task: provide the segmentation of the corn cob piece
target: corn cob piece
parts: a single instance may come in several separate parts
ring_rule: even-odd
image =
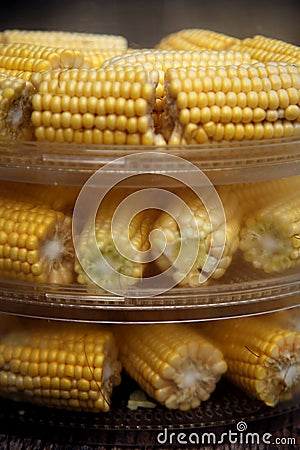
[[[109,328],[71,323],[40,322],[26,319],[11,322],[9,317],[1,316],[0,345],[0,395],[16,401],[25,401],[44,406],[81,411],[100,412],[110,410],[112,388],[120,383],[120,377],[121,365],[118,358],[118,351],[114,337]],[[2,329],[2,322],[12,324],[9,330]]]
[[[281,322],[271,315],[263,317],[255,317],[225,320],[204,323],[196,326],[198,330],[210,339],[212,343],[220,348],[223,353],[228,369],[225,375],[230,381],[250,395],[259,399],[269,406],[274,406],[291,395],[293,388],[299,384],[300,380],[300,334],[296,331],[281,326]]]
[[[129,374],[149,396],[170,409],[188,410],[199,406],[201,402],[207,400],[215,388],[217,383],[227,368],[221,352],[204,337],[199,333],[184,324],[158,324],[154,325],[133,325],[121,326],[117,328],[116,335],[120,351],[120,358],[125,369]]]
[[[56,283],[65,284],[73,282],[74,270],[74,252],[71,233],[71,218],[63,213],[49,208],[49,206],[29,197],[25,201],[25,198],[17,199],[14,193],[1,188],[0,195],[0,276],[5,280],[16,280],[37,283]]]
[[[191,217],[185,217],[185,212],[181,211],[180,207],[177,208],[177,216],[172,217],[166,212],[162,212],[154,225],[154,229],[162,231],[166,239],[166,243],[159,237],[153,239],[153,255],[161,255],[155,261],[162,271],[172,266],[174,280],[180,284],[195,287],[204,284],[201,275],[214,279],[222,277],[231,263],[233,255],[238,248],[241,217],[238,200],[234,193],[225,187],[219,187],[219,193],[223,206],[226,220],[225,226],[217,206],[208,204],[210,211],[207,210],[201,200],[192,192],[186,190],[175,192],[192,212],[198,232]],[[183,242],[190,250],[186,258],[177,259]],[[179,218],[185,228],[185,236],[181,235],[180,228],[177,222]],[[223,252],[219,251],[223,243],[222,227],[225,227],[225,244]],[[190,260],[193,254],[194,249],[198,249],[196,258],[194,262]],[[216,257],[221,253],[221,258],[218,264]],[[215,270],[211,274],[212,268],[217,262]]]
[[[88,61],[86,61],[83,53],[77,49],[71,49],[60,47],[51,47],[42,45],[19,43],[12,43],[10,44],[0,44],[0,72],[10,75],[17,76],[29,81],[31,77],[32,73],[47,71],[60,68],[87,67],[89,66]]]
[[[155,97],[155,85],[147,72],[139,70],[115,70],[111,68],[105,69],[79,69],[57,70],[41,74],[37,73],[32,77],[32,81],[37,88],[37,92],[32,99],[33,108],[32,123],[35,128],[35,136],[37,140],[95,144],[136,144],[151,145],[156,143],[159,138],[154,132],[153,120],[151,116]]]
[[[128,46],[127,39],[120,35],[116,35],[89,33],[58,31],[26,30],[16,29],[8,29],[0,33],[2,43],[18,43],[35,44],[40,41],[43,45],[55,47],[63,47],[75,49],[102,50],[126,50]]]
[[[31,123],[31,114],[32,110],[31,103],[31,99],[35,89],[31,83],[13,76],[8,76],[0,73],[0,139],[10,139],[31,140],[33,136],[33,129]]]
[[[241,52],[245,51],[250,53],[251,57],[259,61],[267,62],[268,61],[273,61],[300,64],[300,47],[281,40],[270,38],[260,35],[256,35],[256,36],[249,38],[244,39],[237,43],[230,48]]]
[[[239,42],[239,39],[225,34],[205,29],[184,29],[165,36],[156,46],[156,48],[170,50],[204,50],[202,49],[221,50],[227,49]]]
[[[169,140],[169,144],[202,143],[237,140],[256,140],[287,137],[300,135],[300,71],[298,66],[279,63],[261,63],[247,65],[201,68],[169,69],[166,74],[167,114],[169,118],[168,129],[173,130]]]
[[[251,59],[249,54],[224,50],[219,51],[213,50],[194,51],[176,50],[161,50],[145,49],[141,50],[133,51],[109,59],[104,62],[102,66],[103,68],[120,66],[123,69],[128,68],[130,71],[134,66],[149,71],[150,75],[153,74],[156,81],[158,75],[158,81],[156,89],[156,97],[152,116],[155,124],[157,133],[162,133],[167,129],[164,127],[165,105],[165,98],[166,94],[164,84],[166,71],[170,68],[190,67],[191,66],[198,67],[219,66],[246,63],[250,63]],[[163,136],[168,140],[168,135]]]
[[[112,220],[117,207],[129,192],[123,188],[121,193],[119,188],[115,188],[105,198],[101,204],[95,220],[88,220],[80,233],[76,250],[77,257],[75,264],[75,270],[78,274],[77,279],[78,283],[83,284],[90,284],[94,282],[104,289],[113,292],[121,288],[136,284],[142,277],[147,266],[144,259],[145,252],[151,247],[148,238],[158,214],[155,210],[143,210],[134,216],[129,224],[126,215],[122,214],[118,221],[114,222],[112,234]],[[104,264],[98,264],[98,254],[99,250],[105,259],[111,267],[113,271],[107,269]],[[98,246],[96,248],[94,244],[94,235]],[[87,273],[83,268],[88,267]],[[128,247],[128,239],[129,237],[130,247]]]
[[[269,202],[267,205],[254,212],[247,217],[240,233],[240,246],[244,259],[252,264],[255,268],[260,269],[267,273],[281,272],[300,265],[300,201],[299,192],[294,192]]]

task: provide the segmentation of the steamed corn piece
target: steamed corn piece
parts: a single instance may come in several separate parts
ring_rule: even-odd
[[[184,324],[158,324],[154,325],[130,325],[117,327],[116,335],[120,351],[120,359],[125,369],[128,373],[151,398],[171,409],[188,410],[199,406],[201,402],[207,400],[215,388],[217,383],[227,368],[221,352],[202,335]]]
[[[157,133],[163,133],[165,130],[164,123],[166,97],[165,86],[165,74],[168,69],[193,66],[198,67],[219,66],[246,63],[251,63],[250,55],[246,53],[223,50],[208,50],[198,51],[146,49],[141,49],[110,58],[102,64],[102,68],[115,67],[128,68],[129,70],[133,67],[147,70],[154,78],[154,80],[158,80],[156,88],[156,96],[152,116],[153,117]],[[164,138],[168,140],[168,134],[164,134]]]
[[[240,242],[239,246],[246,261],[251,263],[257,269],[262,270],[267,273],[279,273],[300,265],[300,198],[298,190],[294,192],[271,201],[265,206],[254,212],[247,217],[240,233]]]
[[[34,87],[31,83],[13,76],[8,76],[4,74],[0,73],[0,139],[15,140],[31,140],[33,136],[33,128],[31,124],[31,98],[34,92]]]
[[[17,43],[36,44],[37,41],[45,45],[55,47],[64,47],[76,49],[99,50],[126,50],[128,46],[127,40],[124,36],[111,34],[84,33],[76,32],[31,30],[13,29],[7,29],[0,33],[1,42],[6,43]]]
[[[78,275],[77,282],[81,284],[87,284],[91,286],[95,283],[105,290],[114,292],[136,284],[142,278],[147,266],[144,259],[146,251],[150,249],[149,236],[158,214],[156,210],[147,209],[141,211],[130,220],[124,212],[112,223],[116,209],[131,191],[115,188],[105,198],[99,208],[95,218],[87,219],[78,237],[78,243],[76,247],[76,255],[75,270]],[[110,267],[107,267],[98,261],[99,250]],[[95,246],[94,236],[97,242]]]
[[[245,64],[237,66],[198,68],[168,69],[166,76],[167,106],[166,104],[168,121],[166,125],[171,133],[169,144],[199,144],[213,142],[269,139],[296,136],[300,136],[300,71],[299,66],[281,63],[261,63]]]
[[[233,45],[239,42],[239,39],[228,35],[211,30],[205,29],[196,29],[183,29],[165,36],[161,40],[155,47],[159,49],[174,50],[201,50],[205,49],[216,50],[222,50],[230,48]]]
[[[262,401],[269,406],[276,406],[279,402],[292,396],[293,390],[298,387],[300,380],[300,333],[281,324],[280,316],[269,315],[265,316],[225,320],[214,322],[201,323],[195,327],[209,338],[214,345],[218,346],[223,353],[228,369],[225,375],[232,383],[252,396]]]
[[[89,412],[104,412],[110,410],[112,388],[120,383],[121,365],[118,356],[118,349],[113,335],[110,329],[103,326],[98,326],[72,323],[60,323],[22,319],[13,319],[0,315],[0,395],[16,401],[22,401],[29,402],[43,406]]]
[[[244,51],[248,52],[252,57],[258,61],[264,61],[262,62],[273,61],[300,64],[300,47],[284,41],[260,35],[253,36],[255,37],[246,38],[231,46],[231,49],[243,52]]]
[[[84,54],[80,50],[61,47],[50,47],[46,45],[17,43],[5,44],[0,44],[0,72],[9,75],[17,76],[21,78],[29,81],[33,73],[48,71],[61,68],[88,67],[89,65],[85,58]]]
[[[35,138],[39,141],[69,142],[91,144],[108,144],[151,145],[157,142],[157,137],[154,132],[153,120],[151,115],[155,97],[155,84],[146,71],[140,70],[116,70],[99,68],[101,69],[78,69],[56,70],[44,73],[36,73],[31,79],[37,90],[32,99],[33,110],[31,119],[35,130]]]
[[[52,283],[67,284],[72,282],[74,277],[74,251],[72,237],[71,217],[62,212],[51,209],[48,205],[28,196],[17,195],[13,192],[1,188],[0,195],[0,277],[5,280],[14,280],[33,283]]]
[[[208,277],[208,281],[222,277],[230,265],[233,257],[239,245],[239,235],[241,220],[241,212],[236,195],[224,186],[220,186],[218,191],[222,204],[224,215],[218,210],[218,205],[207,203],[209,212],[206,208],[201,199],[187,189],[178,191],[177,194],[191,211],[193,216],[186,216],[186,211],[181,211],[181,206],[177,207],[176,215],[172,217],[166,212],[162,212],[155,223],[154,229],[162,232],[165,238],[159,237],[153,238],[153,255],[159,255],[155,262],[162,271],[172,267],[172,276],[177,284],[195,287],[203,285],[203,276]],[[185,257],[178,259],[183,243],[189,251]],[[195,249],[197,249],[195,261],[190,261]],[[180,231],[179,218],[184,230],[184,236]],[[221,247],[225,241],[224,250],[220,252]],[[222,230],[226,231],[223,236]],[[216,259],[221,255],[219,261]],[[227,222],[224,224],[224,217]]]

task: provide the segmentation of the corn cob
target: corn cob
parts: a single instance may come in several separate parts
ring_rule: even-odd
[[[300,135],[300,71],[298,66],[279,63],[257,63],[249,65],[232,66],[222,67],[169,69],[166,75],[167,109],[167,116],[169,120],[166,126],[171,131],[170,144],[191,143],[206,143],[216,141],[244,140],[277,138]]]
[[[28,140],[32,139],[33,133],[33,129],[31,123],[31,114],[32,110],[31,105],[31,98],[34,92],[34,88],[32,84],[21,79],[12,76],[8,76],[0,73],[0,139],[19,139]]]
[[[80,143],[150,145],[156,143],[158,138],[155,134],[151,114],[155,97],[155,84],[150,78],[147,72],[139,70],[118,70],[101,69],[81,69],[57,70],[41,74],[37,73],[32,76],[32,80],[38,91],[32,98],[33,110],[31,119],[35,130],[35,136],[37,140]]]
[[[63,47],[76,49],[101,50],[126,50],[128,45],[126,38],[120,35],[114,35],[90,33],[69,32],[63,31],[23,30],[15,29],[8,29],[0,33],[2,43],[18,43],[35,44],[40,41],[43,45],[55,47]]]
[[[232,49],[243,52],[244,51],[250,53],[251,57],[259,61],[267,62],[268,61],[273,61],[300,64],[300,47],[281,40],[266,37],[259,35],[253,36],[255,37],[247,38],[242,40],[230,47]]]
[[[26,80],[30,80],[32,74],[36,72],[50,71],[56,69],[61,68],[88,67],[88,61],[86,61],[83,53],[77,49],[71,49],[60,47],[51,47],[40,45],[17,43],[10,44],[0,44],[0,72],[10,75],[17,76]]]
[[[0,195],[0,277],[6,280],[16,280],[37,283],[69,283],[73,281],[74,267],[74,252],[71,235],[71,217],[67,216],[61,212],[50,209],[49,206],[29,197],[25,201],[25,198],[17,199],[14,193],[1,188]]]
[[[168,408],[173,409],[187,410],[198,407],[202,401],[207,400],[227,367],[219,350],[205,339],[202,335],[184,324],[158,324],[154,325],[133,325],[121,326],[117,328],[116,335],[120,351],[120,358],[125,369],[147,394]]]
[[[127,217],[123,214],[119,220],[113,224],[113,235],[112,232],[112,220],[117,207],[129,192],[123,188],[121,193],[119,188],[115,188],[105,198],[101,204],[95,220],[88,220],[80,233],[76,250],[77,257],[75,264],[75,270],[78,274],[77,279],[78,283],[83,284],[91,284],[92,281],[101,287],[109,291],[115,292],[116,289],[124,288],[137,283],[142,276],[146,268],[144,260],[144,252],[149,249],[150,245],[148,238],[154,222],[157,217],[157,212],[154,210],[143,210],[134,216],[129,224]],[[99,266],[97,259],[99,250],[107,262],[114,269],[108,273],[107,269],[103,264]],[[127,237],[132,245],[127,247],[128,243]],[[94,244],[94,235],[96,239],[97,247]],[[88,267],[87,273],[83,268]],[[115,241],[117,238],[117,248]]]
[[[165,72],[170,68],[176,68],[193,66],[198,67],[219,66],[246,63],[250,63],[251,59],[249,54],[224,50],[219,51],[213,50],[195,51],[173,50],[161,50],[145,49],[123,54],[109,59],[104,62],[102,66],[104,68],[120,66],[123,69],[127,68],[131,71],[132,67],[143,69],[149,71],[150,75],[153,74],[156,81],[158,75],[158,81],[156,89],[156,97],[152,116],[155,124],[157,133],[165,131],[163,125],[165,112],[165,89],[164,85],[165,79]],[[168,139],[169,135],[164,135],[165,139]]]
[[[234,193],[225,187],[220,186],[218,191],[223,205],[226,221],[225,225],[217,205],[208,204],[209,212],[200,199],[194,194],[187,190],[175,192],[192,212],[192,217],[185,216],[186,213],[177,206],[177,215],[172,217],[166,212],[162,212],[155,223],[154,229],[162,231],[166,239],[166,243],[159,237],[152,239],[154,255],[161,255],[155,260],[160,269],[165,270],[172,266],[174,280],[180,284],[195,287],[203,284],[203,276],[214,279],[222,277],[231,263],[233,256],[239,245],[239,234],[241,219],[239,204]],[[179,253],[183,244],[190,249],[186,257],[178,258]],[[181,235],[179,224],[177,223],[179,218],[185,229],[185,236]],[[194,262],[190,259],[197,248],[197,255]],[[223,252],[220,251],[226,237]],[[221,232],[225,228],[225,237]],[[213,266],[216,265],[215,270],[211,273]],[[221,257],[220,261],[216,262],[219,255]],[[192,220],[193,215],[197,225]]]
[[[281,272],[300,265],[300,201],[299,192],[296,191],[285,196],[280,197],[271,201],[265,206],[254,212],[247,217],[240,233],[240,246],[244,259],[252,264],[255,268],[264,270],[267,273]]]
[[[239,39],[225,34],[205,29],[184,29],[165,36],[155,47],[159,49],[174,50],[204,50],[202,49],[221,50],[227,49],[239,42]]]
[[[1,316],[0,347],[0,395],[16,401],[25,401],[49,407],[95,412],[108,411],[110,407],[112,388],[120,383],[120,377],[121,365],[118,359],[118,351],[114,337],[110,329],[100,326],[86,325],[71,323],[40,322],[26,319],[11,321],[10,317]],[[7,322],[11,325],[9,329],[3,329],[2,322],[4,326]]]
[[[220,348],[224,355],[228,368],[225,376],[238,387],[272,407],[282,400],[290,396],[293,389],[300,382],[300,333],[281,326],[281,322],[271,315],[263,317],[254,317],[238,319],[222,320],[215,322],[202,323],[195,328],[210,339],[212,343]]]

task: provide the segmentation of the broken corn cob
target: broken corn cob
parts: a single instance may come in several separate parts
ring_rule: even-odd
[[[143,210],[134,216],[129,224],[127,221],[127,217],[123,215],[114,223],[112,232],[112,222],[114,214],[121,201],[126,197],[127,191],[116,188],[109,193],[101,204],[97,213],[95,221],[92,219],[87,221],[83,229],[78,237],[78,244],[76,248],[76,252],[77,256],[75,264],[75,270],[78,274],[77,279],[78,283],[83,284],[97,283],[101,288],[114,291],[125,287],[136,284],[143,275],[146,268],[143,252],[147,251],[150,247],[149,239],[149,234],[157,217],[157,211],[148,209]],[[98,264],[98,256],[99,250],[112,269],[108,269],[104,264]],[[97,246],[95,246],[94,239],[95,235]],[[89,269],[87,271],[83,270],[85,266]],[[115,240],[117,238],[117,248]]]
[[[34,92],[34,88],[31,83],[13,76],[8,76],[4,74],[0,73],[0,139],[19,139],[30,140],[33,135],[33,129],[31,123],[31,97]]]
[[[165,36],[156,46],[155,48],[171,50],[204,50],[202,49],[221,50],[227,49],[239,42],[239,39],[225,34],[205,29],[184,29]]]
[[[74,252],[71,233],[71,217],[67,216],[61,212],[53,210],[49,206],[29,197],[19,197],[3,188],[0,192],[0,276],[7,280],[16,280],[37,283],[60,283],[65,284],[73,281],[74,267]]]
[[[120,350],[120,358],[125,369],[147,394],[168,408],[173,409],[187,410],[198,407],[202,401],[207,400],[215,388],[217,383],[227,368],[221,352],[204,337],[184,324],[158,324],[156,325],[133,325],[121,326],[117,328],[116,335]]]
[[[240,232],[240,248],[246,261],[250,262],[255,268],[264,270],[267,273],[281,272],[288,269],[298,266],[300,263],[300,201],[299,192],[296,191],[272,200],[267,204],[251,214],[246,218],[245,223]]]
[[[25,401],[48,407],[95,412],[108,411],[110,407],[112,388],[120,383],[121,364],[118,359],[118,351],[113,334],[109,329],[101,326],[87,325],[71,323],[60,323],[22,319],[12,319],[8,316],[0,316],[0,395],[16,401]]]
[[[37,73],[31,78],[38,91],[32,98],[33,111],[31,119],[35,130],[35,136],[37,140],[64,142],[107,144],[136,144],[151,145],[157,142],[151,115],[155,97],[155,85],[146,71],[136,70],[101,69],[79,69],[59,70],[43,73]]]
[[[291,63],[300,64],[300,47],[281,40],[271,38],[260,35],[255,36],[250,38],[246,38],[234,44],[231,49],[243,52],[244,51],[250,53],[251,57],[259,61],[267,62],[268,61],[274,61]]]
[[[133,51],[109,59],[103,63],[102,68],[113,67],[119,67],[131,69],[134,67],[146,70],[151,74],[153,74],[156,81],[158,73],[158,81],[156,89],[156,97],[152,116],[158,133],[163,133],[167,129],[163,126],[165,111],[165,98],[166,94],[164,85],[165,81],[165,73],[170,68],[190,67],[188,66],[198,67],[219,66],[246,63],[250,63],[251,59],[249,54],[224,50],[219,51],[213,50],[195,51],[173,50],[163,50],[145,49],[143,50]],[[169,136],[166,134],[164,139],[168,140]]]
[[[236,195],[225,187],[219,187],[219,194],[223,205],[225,216],[222,217],[216,205],[207,205],[211,210],[207,211],[201,199],[187,189],[176,193],[191,211],[195,221],[178,207],[177,216],[172,217],[166,212],[161,213],[154,225],[154,229],[162,231],[167,243],[159,237],[153,239],[153,252],[157,255],[162,254],[156,259],[156,263],[163,271],[172,266],[174,280],[180,284],[196,287],[202,285],[201,273],[214,279],[220,278],[231,264],[232,258],[239,245],[239,233],[241,221],[239,206]],[[190,249],[185,258],[177,259],[183,243]],[[217,262],[216,257],[224,241],[226,242],[219,262]],[[181,236],[180,228],[177,222],[179,218],[185,229],[185,236]],[[193,251],[198,248],[197,255],[194,262],[190,260]],[[225,241],[220,227],[224,227],[225,233]],[[212,266],[217,263],[214,271],[210,273]],[[204,274],[204,265],[208,272]],[[226,217],[226,224],[222,221]],[[213,236],[216,241],[212,242]]]
[[[269,315],[262,317],[250,317],[238,319],[222,320],[215,322],[209,322],[196,325],[196,329],[200,331],[210,339],[212,343],[220,348],[224,355],[228,368],[225,376],[238,387],[272,407],[282,400],[291,395],[292,391],[300,382],[300,334],[281,325],[280,316]]]
[[[171,132],[170,144],[180,144],[205,143],[217,141],[243,140],[280,138],[300,135],[300,70],[298,66],[280,63],[262,63],[244,64],[239,66],[169,69],[166,75],[167,104],[166,102],[167,116],[169,121],[166,125]]]

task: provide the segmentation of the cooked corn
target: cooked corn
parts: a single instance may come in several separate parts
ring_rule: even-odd
[[[5,75],[0,73],[0,139],[21,139],[28,140],[32,139],[33,133],[33,129],[31,123],[31,98],[34,92],[34,88],[31,83],[19,78]]]
[[[270,38],[260,35],[253,36],[255,37],[247,38],[242,40],[230,47],[232,49],[243,52],[244,51],[250,53],[251,57],[259,61],[267,62],[268,61],[274,61],[300,64],[300,47],[281,40]]]
[[[119,67],[131,69],[134,67],[146,70],[151,74],[153,74],[156,81],[158,73],[158,81],[156,89],[156,98],[152,115],[153,117],[157,132],[160,133],[164,131],[163,125],[165,112],[165,89],[164,85],[165,79],[165,72],[170,68],[176,68],[193,66],[198,67],[219,66],[246,63],[250,63],[251,59],[249,54],[224,50],[219,51],[213,50],[195,51],[173,50],[161,50],[146,49],[134,51],[114,57],[105,61],[102,66],[103,68],[112,67]],[[168,134],[164,138],[168,139]]]
[[[42,45],[19,43],[14,43],[10,44],[0,44],[0,72],[10,75],[17,76],[26,80],[30,80],[32,74],[38,72],[49,71],[60,68],[69,68],[87,66],[89,62],[85,61],[84,55],[79,49],[71,49],[60,47],[50,47]]]
[[[75,69],[51,71],[43,74],[37,73],[33,76],[32,80],[38,91],[33,97],[32,102],[33,106],[32,121],[35,131],[35,136],[37,140],[80,143],[113,144],[151,145],[157,142],[151,115],[155,97],[155,85],[146,71],[137,70],[105,69]]]
[[[120,358],[125,369],[147,394],[168,408],[186,410],[198,407],[202,401],[207,400],[227,367],[223,359],[222,353],[199,333],[184,324],[158,324],[156,325],[133,325],[121,326],[117,328],[116,335],[120,350]]]
[[[240,232],[240,248],[246,261],[250,262],[255,268],[264,270],[267,273],[280,272],[300,265],[300,201],[299,192],[295,192],[282,196],[271,201],[265,206],[249,215],[246,220]]]
[[[229,49],[234,44],[239,42],[239,39],[225,34],[205,29],[184,29],[170,34],[166,36],[157,44],[156,48],[171,50],[200,50],[204,49],[219,50]]]
[[[71,323],[58,323],[24,319],[17,321],[1,315],[0,348],[0,395],[16,401],[26,401],[44,406],[92,412],[108,411],[110,407],[112,388],[120,383],[120,377],[121,365],[118,359],[118,351],[113,334],[110,329],[100,326],[87,325]],[[7,322],[12,326],[7,329]]]
[[[6,43],[17,43],[36,44],[36,42],[40,42],[44,45],[55,47],[63,47],[76,49],[99,50],[126,50],[128,45],[126,38],[120,35],[116,35],[89,33],[58,31],[27,30],[13,29],[8,29],[0,33],[1,42]]]
[[[170,120],[166,125],[172,133],[168,143],[174,144],[187,143],[205,143],[213,141],[221,141],[263,139],[279,138],[300,135],[300,70],[298,66],[279,63],[264,63],[259,63],[222,67],[169,69],[166,74],[167,108],[167,116]]]
[[[88,220],[80,233],[76,250],[77,257],[75,265],[75,269],[78,275],[77,278],[78,283],[83,284],[97,283],[102,288],[115,292],[116,289],[124,288],[137,283],[142,276],[146,268],[143,257],[150,246],[148,238],[154,222],[157,217],[157,211],[148,209],[143,210],[134,216],[129,224],[126,215],[122,214],[118,221],[114,221],[112,234],[112,220],[117,207],[129,192],[115,188],[105,198],[101,204],[95,219]],[[99,250],[111,268],[99,263]],[[95,244],[94,238],[96,238],[97,246]],[[87,272],[84,268],[88,268]]]
[[[224,210],[225,216],[221,215],[217,205],[206,204],[211,210],[207,211],[201,199],[187,189],[177,193],[191,211],[193,216],[185,216],[185,212],[178,206],[176,216],[172,217],[166,212],[160,214],[153,229],[163,231],[166,241],[159,236],[152,239],[154,256],[163,253],[156,260],[157,265],[164,270],[172,266],[174,280],[182,285],[197,286],[203,284],[203,274],[209,281],[210,276],[214,279],[220,278],[231,264],[232,258],[239,245],[239,234],[241,219],[239,205],[236,195],[225,187],[219,187],[219,193]],[[188,249],[185,257],[177,258],[184,245]],[[184,230],[184,237],[180,233],[179,218]],[[198,249],[195,261],[190,260],[193,256],[195,249]],[[223,243],[225,243],[223,252],[221,251]],[[223,223],[226,217],[226,224]],[[216,259],[220,256],[220,260]]]
[[[290,395],[293,389],[300,382],[300,333],[281,326],[280,315],[279,320],[271,315],[261,317],[253,317],[238,319],[222,320],[215,322],[202,323],[195,327],[210,339],[212,343],[218,346],[224,354],[224,358],[228,366],[225,376],[237,386],[253,396],[263,401],[269,406],[274,406],[280,401]]]
[[[46,205],[34,199],[18,199],[13,192],[2,189],[0,194],[0,278],[38,283],[69,283],[73,281],[74,267],[74,252],[71,233],[71,217],[67,216],[61,212],[51,209]]]

